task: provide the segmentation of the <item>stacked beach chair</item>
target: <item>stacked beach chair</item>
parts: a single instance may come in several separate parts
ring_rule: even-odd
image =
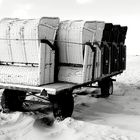
[[[64,21],[60,23],[59,28],[57,34],[57,44],[59,51],[59,66],[58,79],[59,81],[77,83],[83,83],[91,81],[93,78],[97,78],[101,76],[101,64],[100,66],[101,60],[101,52],[100,45],[102,37],[102,35],[105,23],[104,22],[92,21]],[[93,42],[97,42],[94,46]],[[94,63],[95,63],[95,67],[93,68]],[[91,46],[87,44],[91,44],[93,46]]]
[[[114,25],[111,23],[106,23],[103,31],[102,44],[101,42],[102,58],[102,75],[107,75],[118,72],[124,70],[125,70],[126,66],[126,50],[125,41],[127,30],[127,26]]]
[[[88,21],[78,20],[70,21],[70,20],[59,22],[59,18],[44,17],[39,19],[2,19],[0,22],[0,79],[0,83],[18,84],[34,86],[38,86],[52,83],[57,82],[66,82],[75,83],[79,84],[86,83],[93,81],[97,81],[101,78],[116,72],[119,72],[125,69],[126,59],[126,54],[125,39],[127,28],[119,25],[114,25],[111,23],[107,23],[100,21]]]
[[[30,19],[26,20],[16,19],[4,19],[0,21],[0,65],[0,82],[5,83],[21,84],[26,85],[30,85],[37,86],[54,82],[54,67],[55,63],[54,60],[55,56],[55,52],[48,44],[42,43],[41,42],[42,39],[48,40],[53,44],[58,27],[59,23],[59,18],[58,18],[42,17],[44,18],[36,19]]]

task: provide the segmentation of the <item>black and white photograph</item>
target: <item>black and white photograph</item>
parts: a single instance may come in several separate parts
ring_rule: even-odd
[[[0,140],[140,140],[140,47],[139,43],[140,37],[140,0],[10,0],[0,0]]]

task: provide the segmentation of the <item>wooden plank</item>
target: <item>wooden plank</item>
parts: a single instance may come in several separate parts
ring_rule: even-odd
[[[37,93],[43,92],[41,91],[45,89],[47,92],[47,93],[52,94],[56,95],[54,94],[56,94],[56,89],[54,88],[50,88],[46,86],[41,87],[29,86],[17,84],[9,84],[5,83],[7,84],[3,83],[0,83],[0,88],[4,89],[8,89],[19,90],[29,92],[39,92]]]
[[[97,47],[96,51],[95,64],[94,71],[93,69],[94,73],[94,79],[96,79],[98,74],[98,49]]]
[[[50,83],[54,82],[54,56],[55,58],[54,54],[55,55],[54,51],[52,51],[52,48],[47,44],[45,44],[45,48],[44,53],[45,51],[44,58],[45,56],[44,63],[44,77],[43,75],[44,79],[44,83]],[[49,25],[49,27],[44,24],[46,23],[42,23],[39,27],[40,30],[39,33],[40,31],[39,36],[42,38],[50,39],[48,38],[52,39],[51,40],[55,38],[56,29],[55,31],[55,29],[50,27]],[[52,43],[54,42],[52,41],[51,41]],[[46,26],[43,26],[44,25]]]
[[[51,61],[50,70],[50,83],[53,83],[54,81],[54,76],[55,62],[55,51],[51,50],[51,59],[50,63]]]
[[[51,53],[50,57],[51,55],[50,61],[51,59],[50,63],[51,61],[51,68],[50,79],[50,83],[53,83],[54,81],[54,77],[55,73],[54,75],[55,69],[55,54],[59,52],[55,52],[57,51],[51,49]],[[52,39],[55,40],[57,30],[55,30],[57,29],[53,30],[53,36],[50,38],[54,38]],[[51,41],[52,45],[54,42],[55,41]]]
[[[88,69],[87,71],[88,58],[89,52],[88,51],[88,47],[90,46],[85,45],[85,52],[84,57],[83,70],[83,83],[87,81],[87,76],[88,72],[87,74]]]
[[[65,83],[57,82],[59,83],[47,84],[49,85],[44,85],[37,87],[33,86],[29,86],[14,84],[8,84],[0,83],[0,88],[5,89],[22,90],[20,91],[33,92],[40,93],[44,90],[46,90],[48,94],[56,95],[57,93],[62,92],[65,90],[67,90],[71,88],[73,88],[77,85],[75,84],[69,83]]]
[[[63,81],[66,82],[64,81],[75,83],[83,83],[83,68],[73,67],[62,66],[59,68],[59,72],[58,77],[59,81]]]
[[[44,61],[45,65],[44,70],[45,68],[44,72],[45,70],[44,77],[44,83],[49,83],[50,81],[50,72],[51,74],[50,67],[50,56],[51,58],[50,52],[50,48],[46,43],[45,48],[45,63]]]
[[[25,85],[39,85],[38,72],[38,67],[17,66],[12,65],[10,66],[4,65],[0,65],[0,82],[3,83],[11,83]]]
[[[41,43],[40,42],[39,53],[39,59],[40,57],[39,64],[39,74],[38,72],[40,79],[39,77],[40,85],[43,84],[44,84],[45,80],[44,81],[45,69],[45,44]]]
[[[95,52],[93,52],[92,49],[90,53],[91,53],[90,59],[91,57],[90,64],[90,70],[88,80],[89,81],[93,80],[92,79],[93,67],[94,63],[93,65]]]
[[[86,77],[86,81],[84,82],[88,82],[88,81],[90,74],[90,58],[91,60],[90,55],[90,49],[88,45],[88,57],[87,66]]]
[[[95,69],[94,73],[95,71],[94,75],[94,79],[99,78],[101,74],[101,52],[99,48],[98,47],[97,45],[96,47],[96,51],[97,49],[96,54],[96,62]]]
[[[101,77],[101,51],[98,47],[98,78]]]
[[[77,85],[76,84],[70,83],[56,82],[58,83],[54,83],[46,85],[41,86],[41,88],[47,89],[45,88],[51,89],[55,89],[56,92],[60,92],[67,89],[73,88]]]

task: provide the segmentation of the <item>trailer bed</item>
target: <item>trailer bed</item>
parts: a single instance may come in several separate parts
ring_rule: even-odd
[[[54,96],[57,92],[72,88],[77,85],[72,83],[67,83],[57,82],[59,83],[54,83],[46,85],[38,86],[40,87],[30,86],[22,85],[18,84],[14,84],[0,83],[0,88],[5,89],[9,89],[18,90],[36,93],[37,92],[43,92],[41,91],[46,90],[48,94],[53,94]]]
[[[5,89],[10,89],[23,91],[35,93],[40,93],[44,90],[49,94],[55,95],[60,92],[63,92],[65,90],[78,88],[84,86],[91,84],[95,82],[97,82],[105,78],[106,78],[110,77],[115,76],[122,73],[124,71],[117,71],[119,72],[115,72],[110,74],[105,75],[98,79],[96,79],[93,81],[87,82],[82,84],[70,83],[62,82],[58,82],[50,84],[39,86],[30,86],[18,84],[12,84],[4,83],[0,83],[0,88]]]

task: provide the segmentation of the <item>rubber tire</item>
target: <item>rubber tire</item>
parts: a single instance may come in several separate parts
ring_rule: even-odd
[[[113,93],[113,81],[111,79],[109,82],[109,95],[112,95]]]
[[[110,79],[106,79],[102,80],[99,84],[99,85],[101,89],[101,97],[105,97],[104,98],[108,97],[113,94],[113,81]]]
[[[52,102],[53,104],[53,111],[54,117],[60,120],[63,120],[68,117],[72,117],[71,116],[73,112],[74,106],[74,99],[71,93],[64,93],[66,94],[61,94],[57,95],[54,97]]]
[[[7,113],[11,111],[20,111],[22,108],[23,103],[26,97],[26,92],[22,91],[14,90],[5,89],[3,92],[1,99],[1,104],[3,111],[3,112]]]

